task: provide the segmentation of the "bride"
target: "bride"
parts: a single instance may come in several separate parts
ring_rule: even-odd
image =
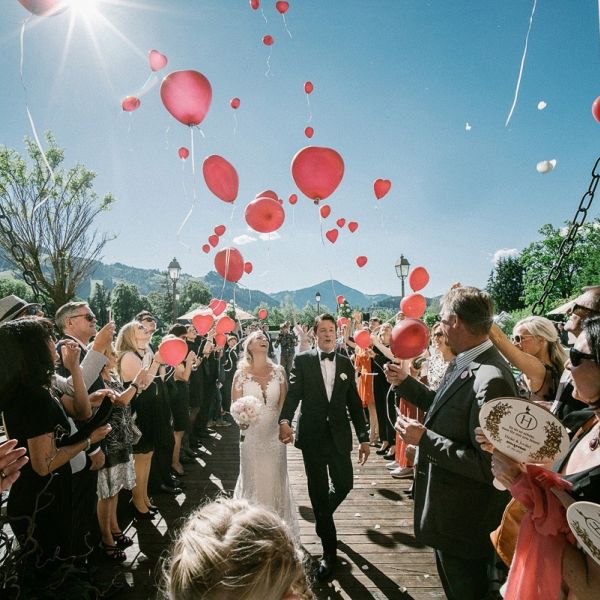
[[[270,508],[280,515],[290,527],[295,537],[299,539],[299,529],[287,473],[287,446],[279,442],[279,417],[287,389],[287,380],[284,368],[272,362],[268,357],[269,343],[263,332],[257,331],[249,335],[244,344],[242,357],[239,361],[233,381],[232,402],[244,396],[253,396],[263,401],[265,406],[257,421],[245,429],[245,439],[240,444],[240,471],[234,492],[234,498],[244,498],[250,501]]]

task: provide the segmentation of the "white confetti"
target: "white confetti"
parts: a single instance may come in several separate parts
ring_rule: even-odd
[[[355,517],[359,517],[362,515],[359,513],[355,513],[354,517],[355,515]]]
[[[375,524],[374,529],[377,530],[381,528],[381,527],[379,524]]]
[[[403,594],[407,592],[407,588],[403,586],[402,586],[398,589],[400,589],[401,593],[403,593]]]
[[[539,110],[543,110],[546,108],[547,104],[545,101],[540,101],[537,106],[538,111]]]
[[[372,482],[371,485],[373,486],[377,485],[377,482]]]
[[[368,565],[364,565],[360,568],[364,571],[366,571],[370,568],[369,567]]]
[[[557,163],[556,159],[547,160],[538,162],[536,166],[536,170],[540,173],[544,173],[551,172],[555,167]]]
[[[430,575],[428,574],[424,574],[424,579],[426,579],[430,578]]]
[[[469,131],[473,128],[472,127],[469,123],[470,122],[466,122],[465,126],[465,130],[468,131]]]

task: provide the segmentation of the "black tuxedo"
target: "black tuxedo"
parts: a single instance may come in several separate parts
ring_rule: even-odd
[[[290,377],[290,385],[279,420],[287,420],[291,423],[297,408],[301,403],[300,414],[298,420],[295,445],[302,450],[310,497],[316,521],[316,530],[323,543],[324,554],[336,554],[337,541],[333,513],[353,487],[353,472],[351,459],[352,439],[349,416],[353,423],[359,442],[368,442],[368,434],[361,401],[357,392],[353,365],[348,358],[339,354],[335,355],[335,377],[331,398],[328,399],[317,349],[299,354],[295,357]]]

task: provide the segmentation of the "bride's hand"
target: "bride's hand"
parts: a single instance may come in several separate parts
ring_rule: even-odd
[[[249,425],[247,424],[240,424],[239,427],[241,430],[245,430],[249,428]]]

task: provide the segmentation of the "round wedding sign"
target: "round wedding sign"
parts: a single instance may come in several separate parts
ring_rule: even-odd
[[[567,519],[570,529],[585,552],[596,561],[600,565],[600,505],[593,503],[584,501],[580,501],[570,505],[567,510]]]
[[[479,415],[480,425],[489,441],[501,452],[514,460],[525,463],[542,463],[553,462],[565,454],[569,446],[569,438],[565,428],[556,417],[546,409],[532,402],[517,397],[502,397],[485,403],[481,408]]]

